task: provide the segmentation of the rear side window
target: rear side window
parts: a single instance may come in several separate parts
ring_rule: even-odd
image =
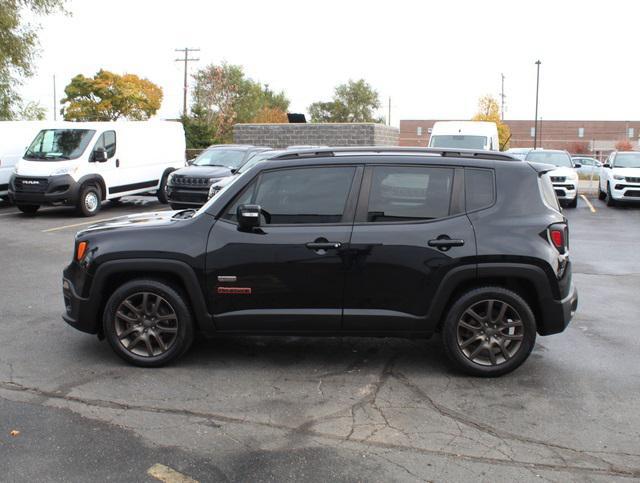
[[[550,207],[560,212],[560,206],[559,206],[557,197],[551,181],[549,175],[545,173],[539,176],[539,186],[541,195],[544,202]]]
[[[494,175],[492,170],[486,169],[465,168],[465,181],[466,211],[472,211],[488,207],[492,205],[495,198]]]
[[[257,204],[270,215],[270,219],[263,219],[264,224],[320,224],[341,223],[355,171],[355,167],[320,167],[288,169],[265,172],[258,180],[253,182],[230,206],[224,218],[235,221],[237,207],[242,204]]]
[[[371,223],[430,220],[449,216],[454,170],[449,168],[394,166],[378,166],[373,168],[372,179],[368,203],[366,220]]]

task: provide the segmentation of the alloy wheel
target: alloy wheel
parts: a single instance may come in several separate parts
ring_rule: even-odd
[[[519,314],[512,306],[501,300],[489,299],[475,303],[464,311],[457,324],[457,340],[459,348],[466,358],[477,364],[485,366],[495,366],[503,364],[513,358],[521,348],[524,337],[524,326]]]
[[[126,350],[138,356],[147,357],[153,357],[158,356],[166,352],[172,347],[176,340],[178,332],[178,320],[176,312],[169,302],[160,295],[150,292],[139,292],[127,297],[118,307],[115,313],[115,332],[118,340]]]

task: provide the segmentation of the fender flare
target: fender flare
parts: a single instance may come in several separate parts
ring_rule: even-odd
[[[76,187],[75,198],[77,202],[77,200],[83,187],[87,184],[92,182],[97,184],[100,189],[101,193],[101,199],[102,201],[106,200],[107,192],[106,184],[102,176],[98,174],[92,173],[94,174],[89,174],[82,177],[76,182]]]
[[[95,301],[94,305],[97,313],[99,307],[103,307],[105,302],[104,291],[107,282],[113,275],[125,274],[133,272],[142,273],[146,276],[152,277],[155,275],[161,277],[164,273],[177,277],[181,282],[195,319],[196,327],[206,334],[212,334],[214,330],[213,318],[208,312],[204,295],[201,286],[193,269],[186,263],[178,260],[147,258],[141,259],[127,259],[108,261],[100,265],[95,272],[89,298]],[[101,324],[102,314],[95,313],[97,324]]]

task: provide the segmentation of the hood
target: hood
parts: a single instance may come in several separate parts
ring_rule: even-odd
[[[635,177],[640,177],[640,168],[627,168],[613,167],[615,168],[611,168],[611,170],[613,174],[617,174],[622,176]]]
[[[234,180],[236,179],[236,175],[231,175],[233,176],[226,177],[219,180],[214,183],[214,184],[217,188],[221,188],[229,184]]]
[[[77,160],[44,161],[35,161],[22,159],[16,164],[17,175],[24,176],[47,177],[59,172],[66,171],[68,173],[78,166]]]
[[[561,176],[568,177],[576,175],[576,170],[575,168],[563,167],[557,167],[547,173],[551,176]]]
[[[181,222],[183,219],[173,217],[177,211],[160,211],[162,212],[145,213],[119,217],[114,218],[97,223],[86,228],[78,232],[78,236],[91,233],[107,231],[115,229],[128,228],[138,228],[164,226]]]
[[[221,178],[229,176],[233,174],[230,168],[218,166],[197,166],[193,165],[183,168],[179,169],[173,172],[175,176],[176,175],[196,177],[200,177]]]

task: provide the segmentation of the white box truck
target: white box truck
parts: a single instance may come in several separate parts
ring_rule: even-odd
[[[431,131],[429,143],[429,147],[440,148],[468,149],[479,150],[488,150],[499,151],[500,147],[497,127],[494,122],[476,121],[437,121],[434,125]]]
[[[72,122],[50,123],[37,134],[18,163],[10,180],[8,192],[9,198],[24,213],[35,214],[41,205],[54,205],[59,204],[75,206],[79,214],[93,217],[100,209],[101,203],[106,200],[116,200],[123,196],[155,192],[161,202],[166,203],[165,182],[170,172],[185,165],[185,137],[182,124],[178,122],[160,121],[144,121],[118,122]]]
[[[8,186],[10,178],[16,164],[22,157],[27,148],[37,133],[46,125],[46,121],[0,121],[0,198],[6,199],[8,195]]]

